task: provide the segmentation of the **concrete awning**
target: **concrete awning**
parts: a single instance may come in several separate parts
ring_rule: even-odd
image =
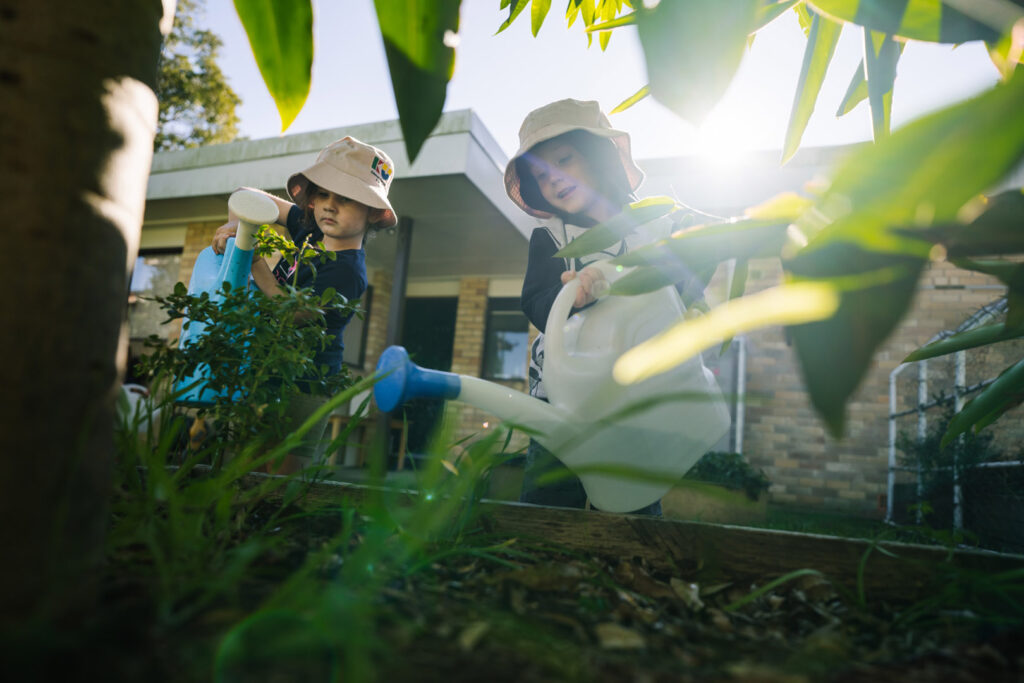
[[[397,120],[258,140],[246,140],[188,150],[158,153],[155,157],[148,186],[144,230],[226,219],[228,195],[240,186],[254,186],[284,197],[283,183],[290,174],[314,163],[318,151],[334,140],[350,135],[384,150],[395,161],[396,177],[389,196],[398,215],[413,219],[410,277],[417,279],[446,278],[474,275],[521,277],[525,269],[529,234],[537,223],[512,204],[505,195],[502,178],[507,157],[472,111],[463,110],[444,114],[413,165],[409,165]],[[390,268],[394,260],[395,237],[385,231],[366,244],[367,260],[370,267]]]

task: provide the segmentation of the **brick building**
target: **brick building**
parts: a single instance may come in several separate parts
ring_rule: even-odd
[[[283,181],[291,173],[310,164],[323,145],[349,134],[384,149],[395,160],[396,176],[390,198],[403,221],[397,229],[375,236],[366,246],[369,281],[362,322],[354,318],[345,332],[346,362],[358,373],[371,372],[387,343],[402,343],[422,366],[487,378],[524,391],[528,342],[535,333],[517,307],[533,221],[505,198],[502,177],[506,156],[471,110],[446,113],[413,165],[409,165],[396,121],[157,154],[153,163],[130,310],[133,344],[153,332],[166,336],[177,331],[158,325],[159,317],[142,296],[167,290],[177,281],[188,282],[194,260],[226,218],[226,197],[239,186],[255,186],[284,196]],[[997,281],[960,271],[944,263],[929,268],[912,312],[884,347],[849,408],[848,433],[842,440],[831,439],[809,405],[792,352],[779,329],[758,330],[736,346],[744,351],[745,373],[737,385],[736,358],[721,359],[723,388],[729,394],[745,384],[748,399],[737,412],[735,431],[721,448],[739,447],[755,466],[762,467],[773,481],[772,496],[778,502],[874,515],[885,491],[889,373],[909,351],[1004,293]],[[721,168],[697,158],[659,159],[639,162],[649,177],[641,190],[644,195],[667,194],[710,213],[729,217],[782,191],[798,190],[826,170],[844,148],[802,150],[785,168],[779,168],[777,152],[753,154],[741,167]],[[472,407],[450,403],[445,410],[457,412],[460,436],[493,429],[498,419]],[[441,408],[426,402],[410,410],[410,449],[421,447]],[[780,271],[777,261],[753,263],[748,292],[776,284]],[[722,295],[727,267],[722,266],[707,294],[712,303]]]

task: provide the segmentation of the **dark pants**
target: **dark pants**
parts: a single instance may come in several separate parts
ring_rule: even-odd
[[[524,474],[520,502],[549,506],[584,509],[586,505],[587,495],[581,481],[552,454],[531,438],[526,454]],[[649,505],[627,514],[647,515],[660,517],[662,513],[661,502],[657,501]],[[542,485],[537,485],[537,479],[549,476],[554,476],[557,472],[559,476],[556,481]]]

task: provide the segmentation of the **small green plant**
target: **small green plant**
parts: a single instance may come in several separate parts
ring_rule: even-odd
[[[756,500],[771,487],[771,483],[761,468],[756,470],[738,453],[712,451],[705,454],[687,474],[684,478],[717,484],[725,487],[744,491],[751,500]]]
[[[315,364],[315,353],[326,348],[332,338],[325,330],[323,316],[327,311],[356,312],[355,303],[348,303],[331,288],[319,296],[310,288],[295,288],[294,283],[282,285],[283,296],[268,296],[257,289],[231,288],[226,282],[216,298],[205,292],[190,294],[184,284],[178,283],[170,295],[153,298],[168,315],[167,322],[184,318],[183,328],[199,323],[206,324],[204,333],[178,348],[153,335],[146,343],[152,351],[139,365],[155,387],[171,387],[193,376],[198,367],[206,370],[206,386],[214,396],[213,405],[199,407],[195,415],[211,424],[211,437],[221,451],[258,436],[269,442],[282,439],[288,426],[283,417],[292,398],[301,391],[331,396],[351,385],[353,380],[345,365],[339,373],[327,376],[325,367]],[[257,256],[279,249],[286,257],[313,266],[322,259],[335,259],[335,253],[307,243],[300,247],[265,226],[257,233]]]

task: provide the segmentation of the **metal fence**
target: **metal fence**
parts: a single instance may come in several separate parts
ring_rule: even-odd
[[[916,497],[919,502],[924,496],[924,473],[920,462],[914,466],[900,465],[897,461],[897,422],[899,418],[917,414],[916,435],[921,442],[927,437],[929,411],[952,403],[956,413],[961,410],[969,397],[995,381],[994,376],[967,386],[966,378],[967,356],[969,350],[953,353],[953,379],[952,394],[929,399],[929,360],[901,364],[889,374],[889,425],[886,523],[894,523],[894,507],[897,473],[901,471],[913,473],[916,484]],[[960,481],[965,468],[993,468],[1016,467],[1024,465],[1024,460],[1006,460],[972,463],[957,462],[957,450],[953,449],[953,464],[938,469],[952,471],[952,528],[958,531],[964,529],[964,491]],[[928,342],[931,343],[986,324],[1005,314],[1008,309],[1007,298],[1003,297],[981,308],[956,328],[939,333]],[[897,377],[915,365],[917,372],[917,399],[914,407],[899,411]],[[922,523],[922,508],[918,506],[915,514],[917,523]],[[933,364],[942,359],[930,359]]]

